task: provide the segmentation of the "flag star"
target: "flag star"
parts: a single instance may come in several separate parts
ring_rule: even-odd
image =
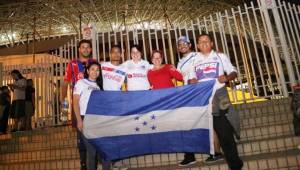
[[[153,120],[155,120],[156,116],[155,118],[155,115],[152,115],[151,118]]]
[[[156,126],[153,125],[151,128],[152,130],[156,130]]]
[[[140,129],[141,128],[136,127],[135,130],[136,131],[138,132]]]
[[[144,120],[143,125],[146,126],[147,124],[146,120],[145,122]]]
[[[139,117],[138,116],[133,119],[138,120],[139,120]]]

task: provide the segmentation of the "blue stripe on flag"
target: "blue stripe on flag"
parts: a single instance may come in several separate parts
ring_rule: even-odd
[[[194,129],[187,131],[177,131],[163,132],[150,134],[128,135],[112,137],[104,137],[100,138],[88,139],[90,143],[94,145],[97,149],[97,150],[105,160],[113,160],[127,158],[133,156],[150,154],[161,153],[191,152],[196,153],[205,153],[209,154],[210,150],[209,129]]]
[[[90,97],[89,102],[87,108],[86,114],[106,115],[113,116],[123,116],[137,114],[142,114],[158,110],[168,110],[175,109],[181,107],[190,107],[203,106],[208,105],[209,99],[212,93],[215,80],[203,82],[199,83],[201,84],[182,86],[182,87],[163,89],[159,90],[137,91],[128,92],[106,91],[93,91]]]

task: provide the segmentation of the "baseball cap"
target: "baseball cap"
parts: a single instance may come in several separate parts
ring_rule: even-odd
[[[190,41],[188,37],[184,36],[180,36],[177,41],[177,43],[178,45],[180,41],[181,43],[181,41],[186,43],[190,43]]]

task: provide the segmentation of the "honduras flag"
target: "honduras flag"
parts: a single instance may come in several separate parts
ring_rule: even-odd
[[[160,153],[189,152],[204,153],[214,153],[213,142],[213,134],[212,109],[211,103],[215,85],[215,80],[212,80],[193,85],[157,90],[125,92],[109,91],[93,91],[89,100],[83,126],[83,131],[85,136],[101,155],[104,160],[112,160],[121,159],[133,156]]]

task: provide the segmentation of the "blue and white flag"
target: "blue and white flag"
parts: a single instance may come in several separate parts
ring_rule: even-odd
[[[83,130],[84,134],[88,140],[97,150],[105,160],[110,160],[121,159],[133,156],[160,153],[191,152],[202,153],[214,153],[213,149],[213,127],[211,102],[214,92],[215,80],[200,83],[200,84],[157,90],[125,92],[109,91],[93,91],[90,97],[83,125]]]

